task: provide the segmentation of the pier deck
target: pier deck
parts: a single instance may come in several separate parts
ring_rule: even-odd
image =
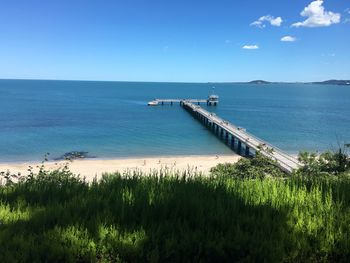
[[[155,99],[154,101],[158,102],[159,104],[170,103],[170,104],[175,103],[183,103],[181,102],[186,101],[192,103],[207,103],[207,99]]]
[[[205,125],[212,130],[217,134],[224,138],[224,132],[225,134],[225,138],[227,143],[231,142],[231,146],[234,150],[234,148],[237,143],[237,149],[239,153],[242,151],[242,143],[245,147],[245,155],[250,155],[250,149],[261,152],[263,155],[276,161],[279,167],[286,172],[290,173],[301,166],[297,158],[293,157],[274,146],[261,139],[258,138],[242,129],[223,119],[214,114],[207,111],[201,107],[193,103],[192,100],[183,100],[181,102],[182,106]]]

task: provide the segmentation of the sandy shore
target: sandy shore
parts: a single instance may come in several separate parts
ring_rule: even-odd
[[[241,158],[239,155],[233,154],[232,155],[208,156],[182,156],[162,157],[140,158],[116,159],[111,159],[107,160],[101,159],[94,159],[76,160],[69,163],[70,170],[75,174],[79,174],[84,177],[89,181],[92,181],[95,176],[99,179],[103,173],[109,173],[118,171],[122,172],[139,170],[147,173],[154,170],[167,169],[173,171],[183,171],[187,169],[195,170],[202,173],[207,174],[211,168],[219,163],[235,163]],[[2,163],[0,166],[0,172],[4,172],[8,171],[12,174],[16,174],[20,173],[23,175],[28,174],[28,167],[32,166],[36,172],[40,163]],[[58,162],[49,162],[45,163],[45,169],[50,170],[56,169],[64,166],[67,162],[62,161]]]

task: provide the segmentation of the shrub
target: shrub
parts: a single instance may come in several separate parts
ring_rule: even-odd
[[[215,175],[226,176],[230,176],[235,178],[246,179],[261,179],[267,177],[282,177],[286,174],[278,167],[276,162],[268,158],[259,152],[257,152],[255,156],[247,159],[245,158],[240,159],[237,163],[232,164],[228,163],[223,164],[219,164],[210,170],[211,174]]]
[[[100,180],[89,184],[66,169],[49,172],[42,169],[38,175],[32,175],[18,182],[0,186],[0,262],[236,262],[347,262],[350,255],[350,179],[345,172],[333,173],[326,169],[337,166],[321,163],[316,158],[310,157],[310,166],[316,173],[327,171],[328,176],[312,176],[311,169],[301,170],[295,174],[304,176],[287,176],[277,168],[275,163],[258,154],[255,158],[242,160],[235,164],[222,164],[212,169],[212,175],[207,177],[190,174],[139,174],[107,174]]]
[[[328,151],[318,155],[316,153],[312,153],[304,152],[300,153],[298,159],[303,165],[299,171],[299,174],[310,176],[337,176],[342,174],[346,174],[350,172],[350,159],[346,152],[340,148],[337,152],[332,152]]]

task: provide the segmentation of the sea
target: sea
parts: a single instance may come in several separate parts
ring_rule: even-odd
[[[55,159],[67,152],[76,151],[88,152],[89,156],[102,159],[153,156],[194,155],[219,155],[232,153],[231,149],[222,142],[177,104],[151,107],[146,104],[155,98],[207,98],[213,91],[220,97],[218,106],[202,106],[223,118],[278,147],[292,154],[296,154],[300,151],[309,151],[322,152],[328,150],[335,150],[350,142],[350,86],[303,84],[248,84],[226,83],[162,83],[138,82],[69,81],[41,80],[0,80],[0,162],[22,162],[43,160],[46,153],[50,154],[48,159]]]

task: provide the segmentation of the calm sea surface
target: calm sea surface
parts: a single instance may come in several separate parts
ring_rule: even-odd
[[[171,98],[206,98],[211,91],[212,84],[165,83],[101,82],[14,80],[0,80],[0,162],[41,160],[47,151],[52,159],[70,151],[86,151],[99,158],[124,157],[154,155],[184,155],[229,154],[230,150],[178,105],[170,106],[147,107],[146,103],[156,97]],[[350,87],[346,86],[291,84],[254,85],[246,84],[215,84],[216,92],[220,97],[219,106],[209,108],[215,113],[254,134],[291,153],[295,153],[301,150],[321,151],[336,148],[339,143],[350,142]]]

